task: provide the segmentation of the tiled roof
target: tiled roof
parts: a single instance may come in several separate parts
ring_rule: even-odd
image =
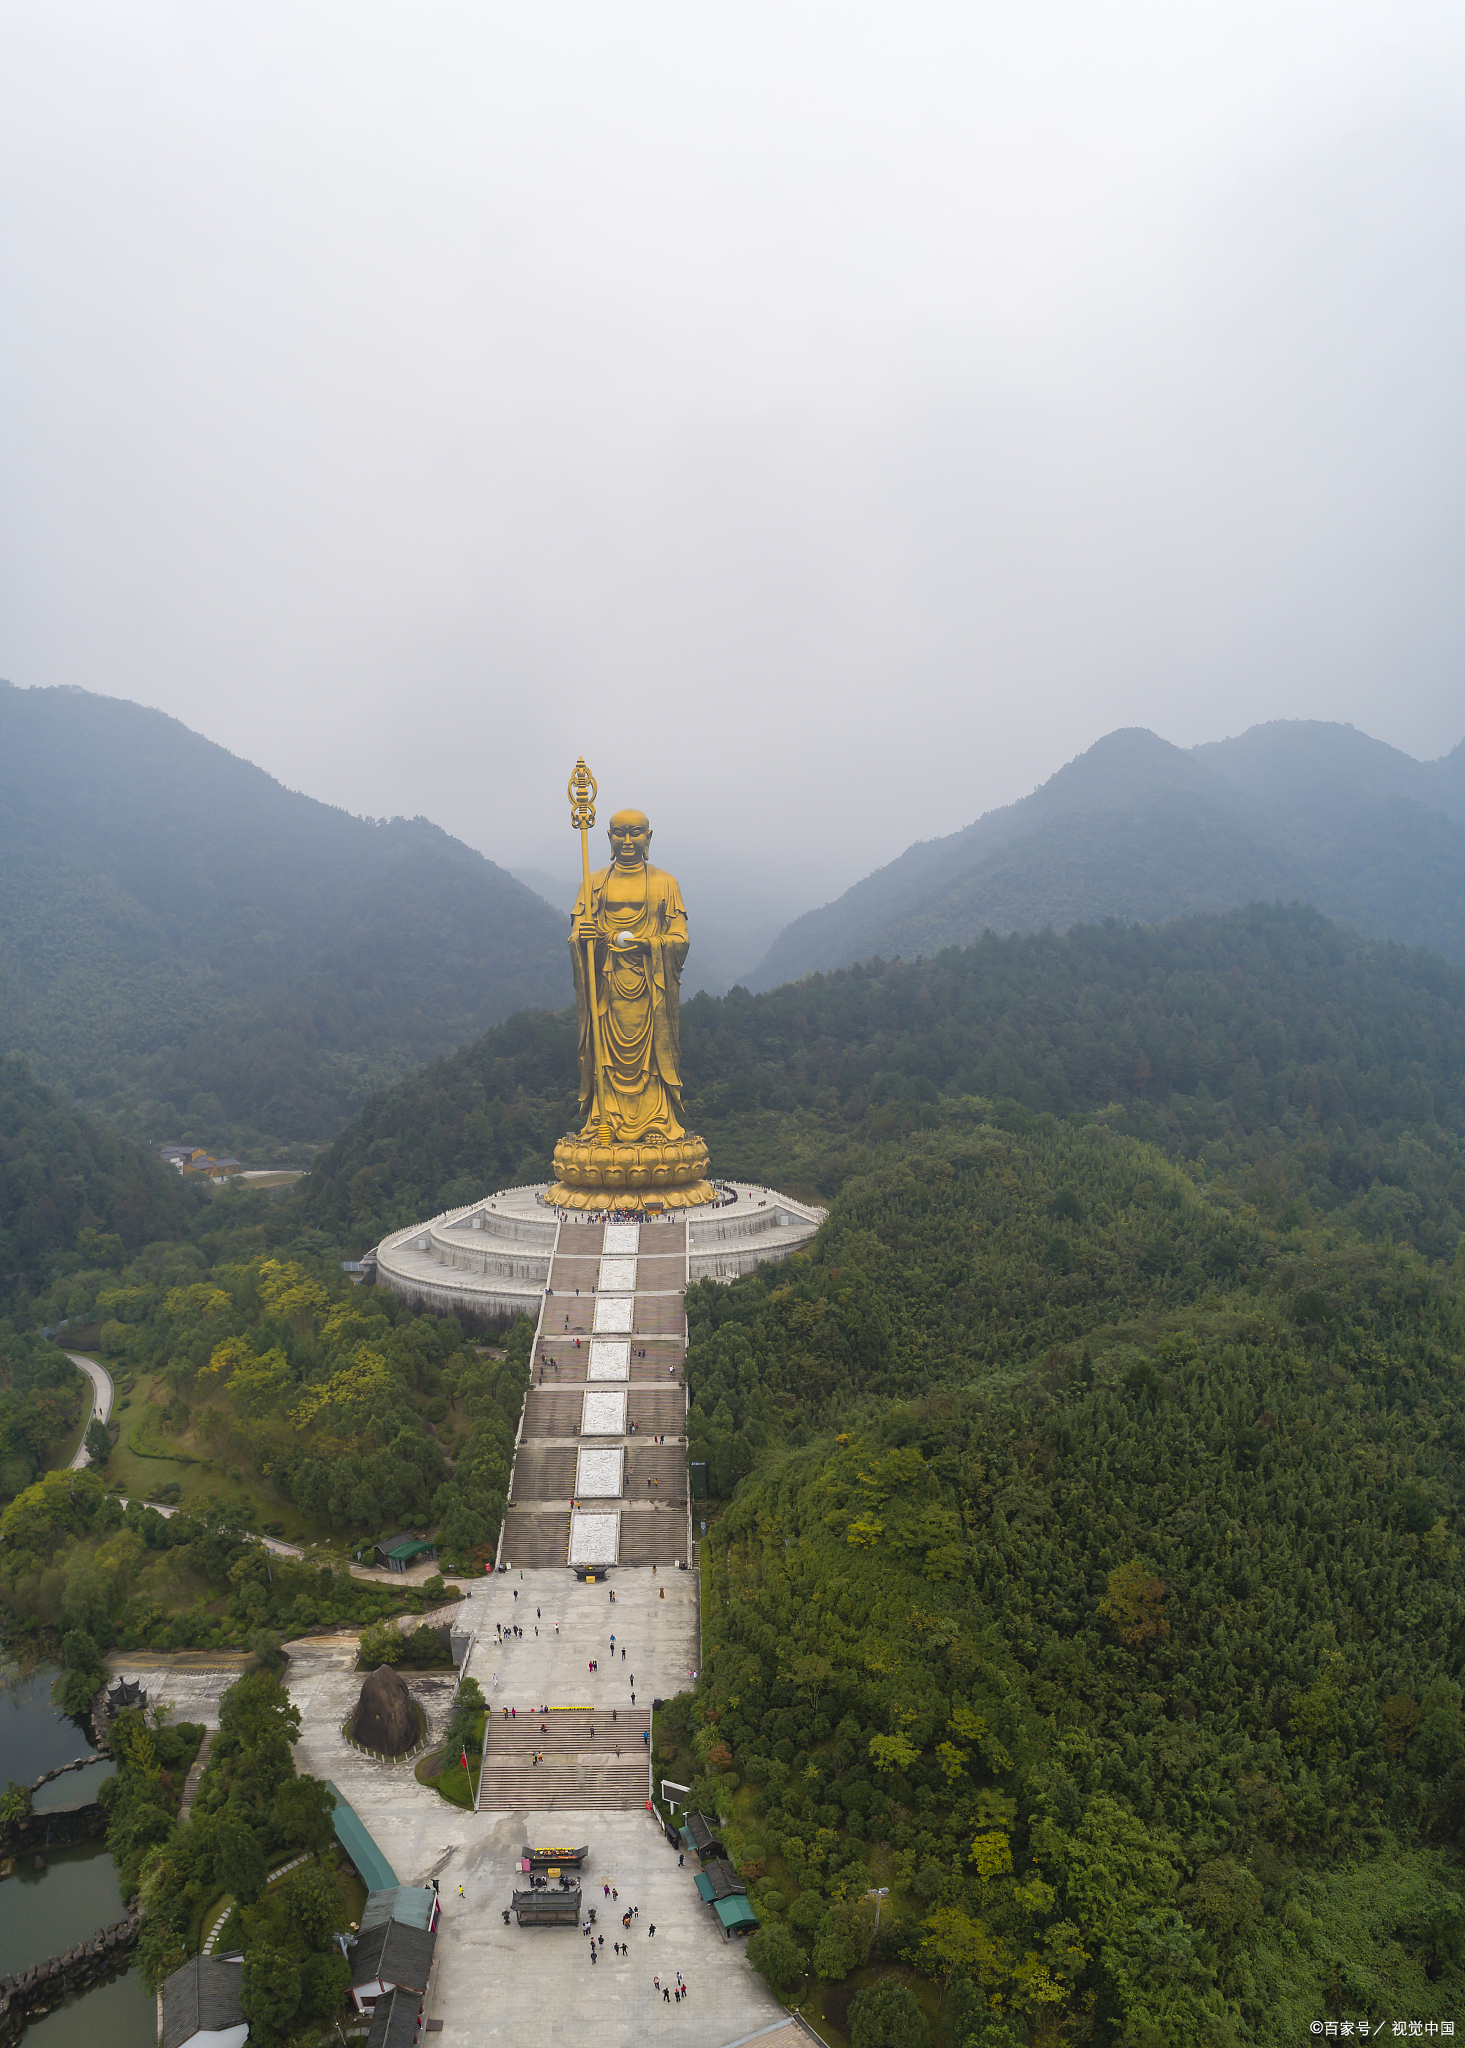
[[[426,1988],[436,1937],[424,1928],[406,1926],[395,1920],[389,1920],[361,1932],[352,1946],[350,1958],[353,1984],[360,1985],[376,1981],[413,1986],[419,1992]]]
[[[240,2000],[242,1977],[241,1965],[201,1956],[189,1961],[165,1980],[162,1989],[163,2019],[163,2048],[181,2048],[200,2031],[221,2032],[245,2023]]]
[[[366,2048],[412,2048],[416,2038],[417,2017],[420,2003],[420,1993],[416,1991],[395,1991],[377,2001],[366,2043]]]

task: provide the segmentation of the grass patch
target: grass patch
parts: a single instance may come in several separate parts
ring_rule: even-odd
[[[461,1760],[461,1750],[449,1760],[445,1751],[439,1751],[421,1761],[415,1772],[418,1781],[434,1789],[448,1802],[465,1809],[472,1808],[481,1773],[484,1731],[487,1715],[477,1716],[466,1745],[470,1766],[465,1773]]]
[[[202,1908],[191,1922],[187,1931],[186,1944],[189,1955],[202,1953],[202,1944],[217,1920],[220,1913],[227,1907],[232,1909],[234,1902],[231,1895],[223,1894],[212,1899]]]

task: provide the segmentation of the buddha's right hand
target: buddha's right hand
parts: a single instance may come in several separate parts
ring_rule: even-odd
[[[598,937],[597,920],[592,916],[584,916],[575,921],[575,934],[577,942],[581,944],[594,943]]]

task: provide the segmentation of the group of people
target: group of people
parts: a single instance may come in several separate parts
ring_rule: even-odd
[[[643,1209],[615,1209],[604,1211],[569,1211],[557,1208],[556,1213],[559,1221],[584,1224],[623,1223],[645,1223],[673,1220],[658,1212],[649,1212]]]

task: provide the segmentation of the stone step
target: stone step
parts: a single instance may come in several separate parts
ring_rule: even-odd
[[[650,1713],[640,1708],[620,1707],[600,1709],[556,1709],[546,1712],[520,1706],[506,1721],[501,1708],[491,1716],[488,1732],[487,1754],[490,1761],[526,1761],[535,1748],[545,1750],[547,1762],[557,1766],[585,1760],[585,1752],[613,1759],[614,1745],[619,1743],[624,1753],[634,1748],[644,1751],[643,1735],[650,1725]],[[607,1649],[604,1669],[609,1673],[609,1653]],[[505,1688],[502,1678],[498,1698]]]
[[[639,1753],[586,1765],[546,1763],[536,1766],[520,1759],[485,1766],[480,1783],[480,1811],[545,1811],[561,1809],[594,1810],[627,1810],[642,1807],[647,1796],[648,1767],[643,1745],[635,1745]]]
[[[563,1512],[540,1512],[511,1506],[506,1515],[500,1554],[503,1561],[516,1569],[566,1565],[568,1556],[569,1516]]]
[[[663,1507],[660,1512],[628,1511],[621,1515],[618,1558],[621,1567],[655,1565],[662,1568],[675,1566],[687,1558],[688,1524],[685,1503]]]
[[[554,1386],[551,1380],[542,1387],[535,1386],[527,1394],[521,1448],[532,1439],[573,1440],[578,1434],[585,1389],[584,1384]],[[681,1387],[663,1384],[639,1385],[633,1382],[628,1390],[627,1421],[636,1425],[634,1435],[644,1437],[656,1434],[678,1435],[686,1430],[686,1395]]]
[[[687,1468],[685,1445],[675,1440],[659,1445],[633,1437],[628,1441],[628,1494],[640,1498],[684,1501],[687,1493]],[[647,1480],[659,1482],[653,1487],[648,1487]]]
[[[537,1501],[567,1501],[573,1491],[576,1472],[576,1450],[573,1446],[545,1445],[531,1441],[521,1443],[514,1461],[510,1499],[516,1504]]]
[[[653,1352],[649,1358],[631,1358],[626,1379],[598,1380],[592,1384],[615,1386],[640,1385],[647,1386],[678,1384],[667,1370],[674,1366],[678,1380],[682,1370],[683,1354],[679,1346],[674,1350],[664,1346],[659,1353]],[[588,1379],[588,1357],[584,1350],[562,1354],[534,1367],[532,1384],[535,1391],[586,1385]]]

